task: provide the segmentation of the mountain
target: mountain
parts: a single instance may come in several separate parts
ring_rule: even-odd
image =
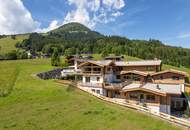
[[[86,40],[99,38],[103,37],[103,35],[97,32],[91,30],[85,26],[81,24],[76,22],[71,22],[73,23],[69,23],[62,26],[56,29],[49,32],[48,33],[50,36],[62,38],[66,40]]]
[[[190,49],[184,48],[165,45],[165,44],[158,40],[151,39],[149,40],[132,40],[125,37],[115,36],[105,36],[99,33],[94,31],[79,23],[69,23],[49,32],[45,34],[34,33],[30,34],[29,38],[23,41],[16,44],[16,47],[19,48],[32,51],[33,53],[42,52],[46,54],[52,54],[54,48],[58,48],[59,53],[65,55],[70,55],[78,53],[94,53],[101,54],[104,56],[109,55],[107,54],[125,55],[136,57],[143,59],[152,59],[156,58],[161,59],[163,63],[180,67],[180,66],[184,66],[190,68]]]

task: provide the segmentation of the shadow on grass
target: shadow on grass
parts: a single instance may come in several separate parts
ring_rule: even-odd
[[[71,84],[70,83],[66,89],[67,92],[71,92],[75,91],[76,87],[74,83]]]
[[[17,79],[20,71],[19,71],[18,67],[16,67],[12,75],[12,78],[7,80],[9,80],[9,82],[8,82],[6,87],[0,88],[0,97],[5,97],[9,95],[9,93],[10,95],[15,85]]]

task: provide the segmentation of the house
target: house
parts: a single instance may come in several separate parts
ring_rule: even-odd
[[[162,61],[157,59],[153,60],[133,61],[110,60],[106,59],[101,61],[94,61],[90,60],[83,62],[77,66],[81,71],[81,77],[82,81],[78,85],[97,93],[107,97],[125,99],[125,101],[130,103],[144,106],[151,109],[152,111],[159,112],[163,112],[169,114],[179,112],[183,112],[187,107],[187,99],[184,95],[185,92],[189,91],[190,85],[185,84],[185,78],[188,77],[188,74],[184,72],[171,69],[172,70],[168,70],[162,71]]]

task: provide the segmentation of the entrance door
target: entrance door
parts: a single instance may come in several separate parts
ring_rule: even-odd
[[[143,103],[144,101],[144,94],[140,94],[140,102]]]
[[[90,77],[85,77],[86,83],[90,83]]]

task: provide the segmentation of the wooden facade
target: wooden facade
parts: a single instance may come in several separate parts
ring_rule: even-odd
[[[171,84],[181,84],[185,83],[185,76],[184,75],[170,72],[165,72],[167,73],[162,73],[155,75],[152,76],[154,83],[158,83]]]

